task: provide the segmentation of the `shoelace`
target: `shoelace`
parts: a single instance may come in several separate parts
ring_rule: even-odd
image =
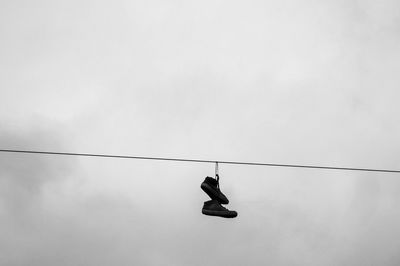
[[[215,167],[215,178],[217,181],[217,185],[218,191],[220,187],[219,182],[219,169],[218,162],[216,162]]]

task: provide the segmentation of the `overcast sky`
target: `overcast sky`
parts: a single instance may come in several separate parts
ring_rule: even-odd
[[[195,158],[202,159],[400,169],[399,71],[400,67],[400,3],[394,0],[364,0],[204,1],[118,0],[114,1],[2,0],[0,4],[0,148]],[[400,175],[392,174],[220,165],[221,187],[230,200],[229,208],[239,212],[237,219],[225,219],[201,215],[201,209],[208,196],[199,189],[204,177],[214,173],[214,164],[61,157],[2,153],[0,160],[0,265],[10,266],[203,265],[400,265]]]

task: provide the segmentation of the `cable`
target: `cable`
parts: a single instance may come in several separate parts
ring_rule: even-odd
[[[4,149],[0,149],[0,152],[9,153],[19,153],[34,154],[57,155],[73,156],[96,157],[125,159],[159,160],[166,161],[194,162],[192,163],[217,163],[221,164],[242,165],[264,166],[275,167],[298,168],[320,169],[331,170],[359,171],[375,172],[390,173],[400,173],[400,170],[380,169],[363,168],[343,167],[326,166],[308,165],[284,164],[267,163],[249,162],[231,161],[209,160],[191,159],[177,158],[155,157],[134,156],[120,155],[99,154],[85,153],[56,152],[46,151],[24,150]]]

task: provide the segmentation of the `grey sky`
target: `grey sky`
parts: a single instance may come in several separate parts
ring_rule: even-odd
[[[399,118],[400,4],[395,0],[331,1],[85,1],[0,1],[0,148],[15,148],[194,158],[400,169]],[[199,189],[204,176],[213,174],[213,165],[163,162],[0,154],[0,266],[86,265],[398,265],[400,244],[399,176],[394,174],[363,173],[221,165],[221,187],[231,200],[228,207],[239,212],[238,219],[224,220],[203,216],[200,209],[207,196]]]

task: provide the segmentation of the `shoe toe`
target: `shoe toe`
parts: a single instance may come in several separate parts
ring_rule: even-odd
[[[220,203],[223,204],[229,204],[229,201],[227,197],[223,194],[222,195],[222,191],[219,198]]]

